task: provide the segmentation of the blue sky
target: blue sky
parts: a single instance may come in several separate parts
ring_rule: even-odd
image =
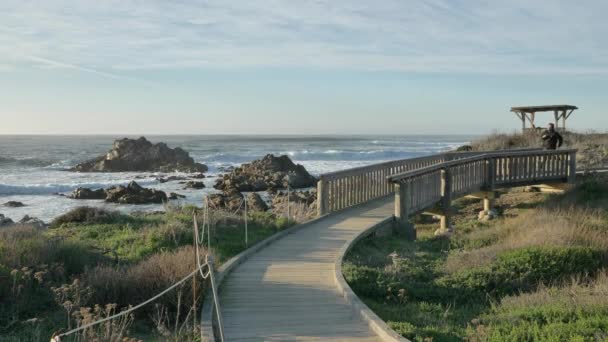
[[[314,134],[485,133],[493,130],[512,131],[520,127],[509,106],[571,103],[582,108],[570,119],[570,127],[607,131],[608,83],[608,1],[516,0],[503,1],[457,0],[386,1],[348,0],[287,1],[265,0],[233,1],[106,0],[90,1],[46,0],[42,1],[2,0],[0,10],[0,134],[30,133],[187,134]],[[538,117],[543,124],[551,118],[548,114]]]

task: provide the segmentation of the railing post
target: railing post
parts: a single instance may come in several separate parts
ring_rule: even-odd
[[[448,235],[452,233],[452,229],[450,219],[451,195],[451,181],[452,183],[450,168],[443,168],[441,171],[441,192],[442,196],[441,203],[442,211],[443,215],[440,216],[440,228],[435,233],[435,235]]]
[[[576,151],[573,151],[569,153],[569,162],[568,179],[568,183],[574,183],[576,179]]]
[[[416,238],[416,232],[415,227],[409,220],[411,205],[411,187],[408,181],[401,183],[398,182],[394,184],[395,200],[395,216],[396,230],[405,234],[407,238],[412,240]]]
[[[317,183],[317,208],[318,216],[324,215],[328,213],[328,185],[326,180],[322,176]]]
[[[495,188],[496,168],[496,159],[491,157],[487,160],[487,190],[492,192]]]

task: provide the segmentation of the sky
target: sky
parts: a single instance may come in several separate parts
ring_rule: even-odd
[[[1,0],[0,5],[0,134],[481,134],[497,130],[506,132],[520,129],[521,123],[509,110],[511,106],[558,104],[574,104],[580,108],[567,122],[572,129],[608,131],[608,20],[608,1],[604,0],[415,0],[315,0],[180,1],[164,0]],[[545,126],[553,114],[538,114],[539,124]]]

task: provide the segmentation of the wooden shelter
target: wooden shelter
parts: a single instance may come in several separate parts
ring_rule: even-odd
[[[555,128],[565,130],[566,128],[566,121],[577,107],[572,105],[548,105],[546,106],[536,106],[514,107],[511,108],[511,112],[514,112],[522,122],[522,130],[526,131],[526,120],[530,123],[532,129],[536,129],[535,118],[537,112],[554,112],[554,120]],[[559,123],[562,119],[562,124],[561,129]]]

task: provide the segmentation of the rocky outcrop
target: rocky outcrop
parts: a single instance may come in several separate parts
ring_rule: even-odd
[[[9,226],[14,224],[14,221],[11,219],[7,217],[6,217],[2,214],[0,214],[0,227],[4,227]]]
[[[197,181],[188,181],[184,183],[184,189],[201,189],[205,188],[205,184],[203,182]]]
[[[243,195],[235,188],[231,188],[221,193],[212,194],[208,195],[208,199],[210,203],[210,208],[221,209],[226,209],[230,211],[235,211],[241,208],[241,204],[243,199]]]
[[[67,197],[74,199],[95,200],[101,200],[106,198],[106,193],[104,189],[98,189],[94,190],[87,188],[80,187],[76,189],[70,194]]]
[[[17,201],[8,201],[3,204],[3,206],[8,207],[14,208],[21,207],[25,206],[26,205],[21,202]]]
[[[76,188],[70,195],[66,196],[73,199],[102,200],[108,202],[124,204],[139,204],[162,203],[167,201],[167,197],[165,192],[159,190],[144,188],[134,181],[132,181],[126,186],[115,186],[105,189],[100,189],[94,190],[87,188]]]
[[[124,204],[139,204],[160,203],[167,202],[167,195],[162,191],[144,188],[137,184],[136,182],[132,181],[126,186],[115,186],[105,190],[106,194],[105,202],[108,202]]]
[[[258,193],[255,193],[251,192],[253,193],[248,193],[246,197],[248,211],[257,212],[265,212],[269,210],[269,208],[265,201],[264,201]]]
[[[153,144],[144,137],[137,139],[124,138],[115,141],[111,150],[104,155],[92,160],[76,165],[71,171],[88,172],[116,172],[135,171],[158,172],[172,172],[176,171],[185,172],[203,172],[207,171],[207,167],[202,164],[194,162],[187,152],[180,148],[170,148],[164,143]]]
[[[285,155],[276,157],[270,153],[263,158],[243,165],[232,170],[229,174],[225,174],[222,178],[218,179],[214,187],[220,190],[235,188],[240,191],[265,191],[271,189],[279,189],[286,188],[288,183],[293,188],[303,188],[315,186],[316,179],[311,175],[307,171],[302,165],[294,164],[289,157]]]

